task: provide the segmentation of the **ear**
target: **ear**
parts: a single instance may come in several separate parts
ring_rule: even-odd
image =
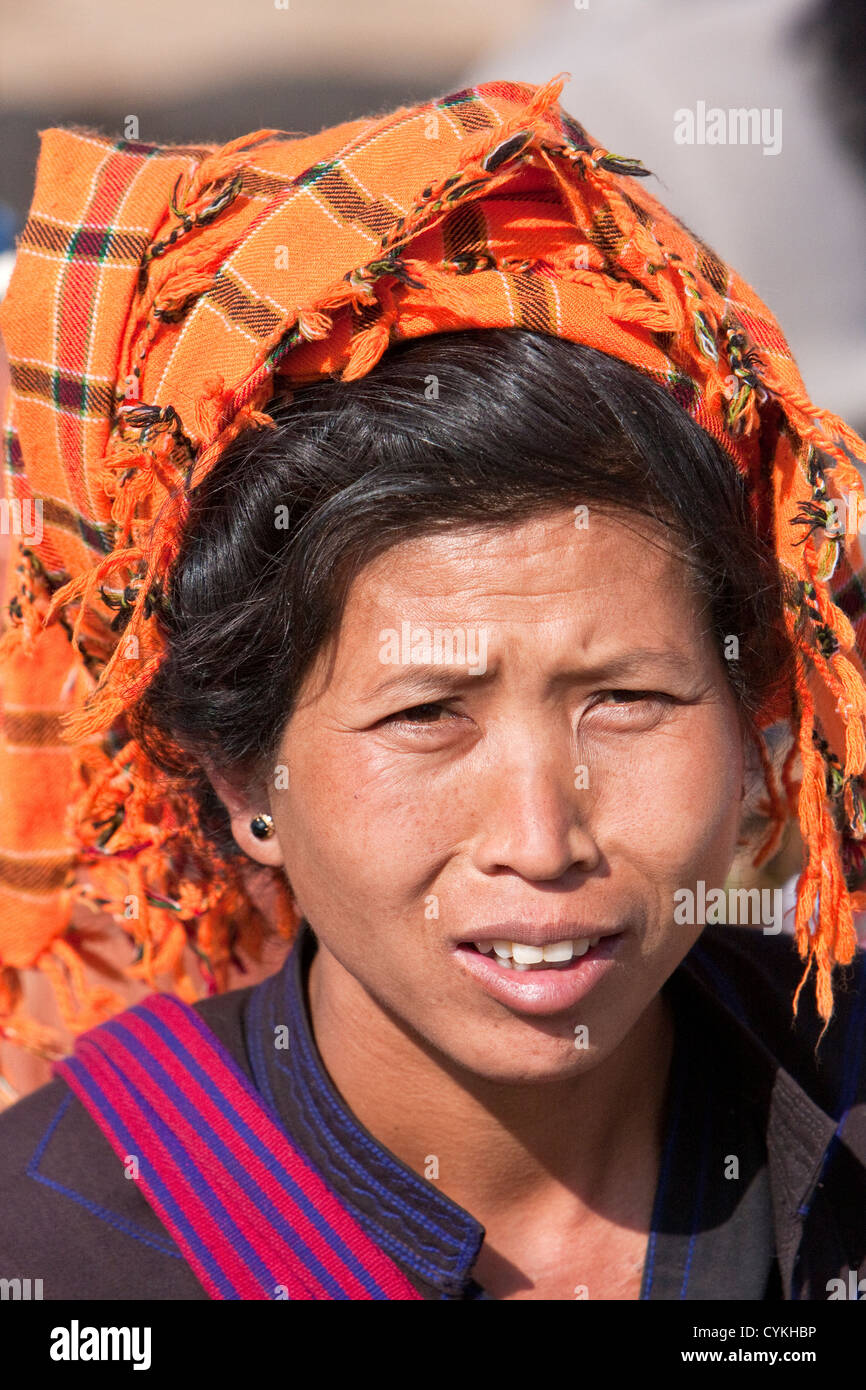
[[[202,763],[213,788],[229,814],[233,836],[241,849],[251,858],[262,864],[270,866],[282,866],[285,862],[277,833],[266,839],[261,839],[254,835],[250,827],[255,816],[264,812],[271,813],[270,790],[266,782],[241,783],[216,770],[208,760],[203,759]]]

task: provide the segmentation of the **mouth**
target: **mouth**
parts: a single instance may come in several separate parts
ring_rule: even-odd
[[[460,943],[458,949],[475,951],[490,958],[492,964],[519,971],[567,970],[575,960],[580,960],[601,943],[602,934],[596,936],[562,940],[543,945],[538,945],[502,939]]]
[[[516,1012],[538,1016],[553,1015],[573,1009],[614,966],[625,936],[623,930],[536,944],[500,937],[459,942],[454,945],[453,956],[459,966],[484,991]]]

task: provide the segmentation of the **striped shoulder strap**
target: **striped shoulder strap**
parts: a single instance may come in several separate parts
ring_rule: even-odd
[[[318,1173],[292,1144],[278,1120],[195,1009],[172,996],[154,993],[138,1005],[80,1036],[71,1055],[53,1067],[74,1091],[124,1163],[134,1160],[133,1177],[212,1299],[273,1299],[410,1300],[422,1298],[394,1263],[371,1240]]]

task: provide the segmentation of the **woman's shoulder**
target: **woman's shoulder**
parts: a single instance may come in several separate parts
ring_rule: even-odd
[[[72,1090],[58,1077],[0,1113],[0,1279],[14,1282],[0,1287],[15,1289],[15,1280],[30,1280],[30,1297],[49,1299],[167,1299],[204,1297],[202,1289],[114,1151]]]
[[[0,1112],[0,1280],[31,1280],[31,1296],[53,1299],[206,1298],[204,1290],[133,1179],[133,1166],[123,1162],[72,1088],[59,1076]],[[249,1073],[243,1029],[243,1008],[252,987],[245,987],[200,1001],[193,1007],[239,1067]]]

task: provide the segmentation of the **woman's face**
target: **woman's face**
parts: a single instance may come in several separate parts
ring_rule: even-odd
[[[591,511],[583,529],[568,509],[507,528],[444,534],[403,542],[369,565],[351,587],[331,668],[323,654],[284,732],[278,763],[288,769],[288,789],[266,788],[278,836],[265,844],[249,836],[243,814],[234,819],[243,847],[263,862],[283,862],[295,896],[320,941],[319,974],[355,1017],[382,1012],[456,1063],[493,1080],[559,1080],[593,1066],[618,1045],[697,938],[702,927],[674,925],[677,889],[723,885],[734,854],[740,821],[744,742],[724,663],[701,620],[680,558],[659,546],[665,533],[650,522]],[[538,946],[600,935],[611,938],[573,961],[521,970],[498,964],[491,938]]]

